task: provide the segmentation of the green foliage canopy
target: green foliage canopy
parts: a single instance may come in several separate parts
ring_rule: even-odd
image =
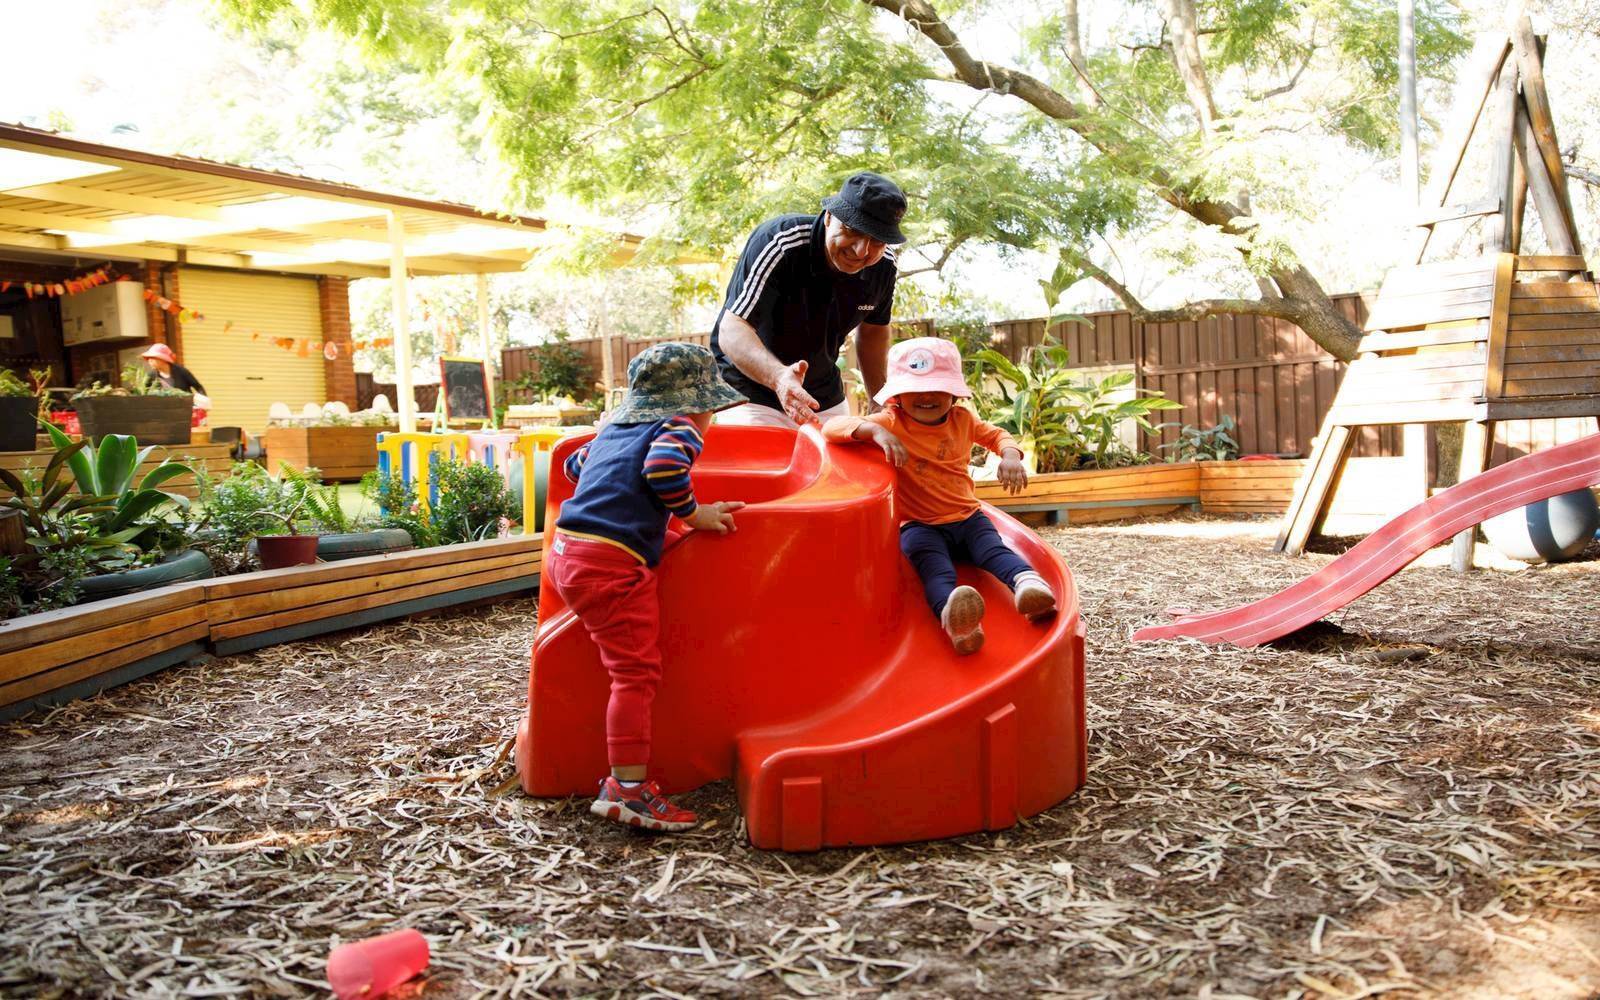
[[[1294,217],[1305,194],[1276,169],[1293,155],[1283,135],[1330,137],[1357,151],[1386,150],[1394,144],[1395,14],[1372,0],[1128,0],[1093,10],[1103,29],[1090,40],[1078,39],[1076,1],[1019,13],[1012,5],[976,0],[719,0],[648,3],[617,0],[216,0],[245,24],[281,27],[282,18],[356,37],[374,60],[427,74],[473,92],[479,109],[475,127],[507,166],[528,205],[555,189],[615,211],[666,209],[669,240],[728,247],[759,220],[781,211],[810,210],[850,172],[867,167],[892,174],[911,195],[913,234],[937,259],[971,239],[1024,248],[1085,247],[1098,233],[1133,230],[1175,210],[1221,232],[1248,274],[1271,284],[1274,313],[1306,324],[1308,310],[1323,310],[1306,329],[1319,339],[1353,336],[1272,219]],[[1440,75],[1465,47],[1460,13],[1444,0],[1421,0],[1417,14],[1419,72]],[[1173,6],[1189,11],[1202,64],[1184,71]],[[968,51],[962,30],[994,51]]]

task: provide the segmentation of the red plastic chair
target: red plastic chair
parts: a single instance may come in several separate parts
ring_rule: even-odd
[[[723,537],[690,533],[669,546],[660,568],[664,678],[654,706],[652,775],[670,793],[733,777],[754,845],[789,851],[922,840],[1004,828],[1066,799],[1086,777],[1082,626],[1073,579],[1057,553],[1015,520],[988,507],[1002,535],[1039,570],[1058,594],[1061,613],[1048,624],[1030,625],[1014,611],[1009,591],[986,573],[963,567],[961,577],[985,594],[987,645],[975,656],[959,657],[926,607],[916,575],[901,553],[891,505],[895,472],[874,448],[825,445],[816,431],[713,427],[693,476],[701,500],[744,499],[736,533]],[[588,795],[608,770],[603,725],[609,681],[591,641],[551,587],[542,589],[527,714],[519,728],[516,759],[524,790],[538,796]],[[572,485],[552,474],[546,524],[552,524]],[[552,470],[585,439],[566,440],[554,451]]]

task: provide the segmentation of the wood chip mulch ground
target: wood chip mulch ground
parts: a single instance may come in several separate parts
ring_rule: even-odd
[[[1600,986],[1600,549],[1567,566],[1453,576],[1438,553],[1313,630],[1251,652],[1178,642],[1132,647],[1127,636],[1167,606],[1216,607],[1265,595],[1327,562],[1270,555],[1271,523],[1196,519],[1045,530],[1074,568],[1089,623],[1090,781],[1074,798],[1010,831],[941,843],[789,856],[750,849],[725,784],[685,797],[710,820],[690,836],[654,839],[594,821],[579,801],[532,801],[516,790],[507,744],[524,697],[535,604],[524,600],[333,636],[180,668],[0,730],[0,993],[21,996],[301,996],[320,992],[329,946],[407,924],[430,936],[435,958],[421,996],[901,996],[1594,997]]]

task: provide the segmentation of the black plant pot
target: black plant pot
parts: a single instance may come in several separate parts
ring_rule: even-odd
[[[0,397],[0,451],[35,451],[37,425],[35,421],[37,402],[33,397],[23,396]]]
[[[83,435],[97,443],[107,434],[130,434],[142,445],[185,445],[190,443],[193,398],[190,394],[145,396],[82,396],[74,401]]]

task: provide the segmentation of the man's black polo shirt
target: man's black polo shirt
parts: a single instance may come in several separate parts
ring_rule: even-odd
[[[751,235],[735,267],[724,305],[711,334],[711,346],[726,381],[754,403],[781,410],[774,392],[743,374],[724,354],[719,342],[722,315],[730,310],[751,324],[765,347],[785,365],[804,360],[810,362],[804,386],[823,409],[838,405],[846,398],[836,359],[847,335],[862,323],[885,325],[889,324],[897,271],[892,248],[877,263],[851,276],[838,272],[826,261],[824,216],[783,215],[761,224]]]

